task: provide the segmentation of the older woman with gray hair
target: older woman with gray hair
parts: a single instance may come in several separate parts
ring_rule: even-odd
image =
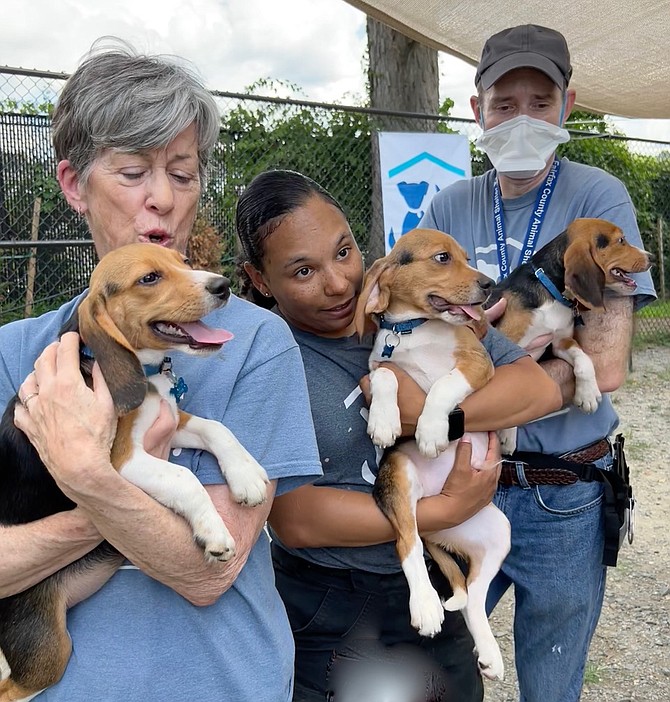
[[[321,471],[314,438],[300,354],[288,328],[279,317],[231,295],[228,305],[205,318],[213,325],[228,328],[236,337],[226,346],[225,356],[197,359],[176,353],[172,359],[175,374],[185,379],[189,389],[180,407],[191,413],[222,421],[265,468],[271,480],[265,504],[251,509],[234,503],[212,456],[188,449],[168,458],[197,474],[236,540],[237,554],[227,563],[208,563],[183,519],[122,478],[111,466],[109,453],[116,422],[107,387],[99,376],[90,390],[79,373],[79,337],[69,332],[58,341],[59,331],[75,309],[80,297],[41,317],[19,321],[0,328],[0,407],[18,391],[21,398],[33,395],[27,408],[17,405],[15,421],[38,449],[53,479],[77,507],[34,522],[0,528],[0,598],[20,592],[81,557],[106,539],[126,558],[121,565],[91,571],[89,581],[67,616],[74,650],[62,679],[37,697],[48,702],[185,700],[190,699],[276,701],[292,699],[293,641],[283,605],[275,589],[268,540],[263,528],[273,497],[314,479]],[[129,46],[119,45],[94,51],[66,82],[53,117],[53,139],[58,161],[58,179],[67,202],[86,219],[99,257],[127,243],[140,242],[186,251],[211,151],[218,137],[219,119],[216,104],[191,69],[173,59],[138,55]],[[167,458],[175,420],[164,410],[144,443],[152,454]],[[0,653],[0,679],[7,677],[7,665]]]

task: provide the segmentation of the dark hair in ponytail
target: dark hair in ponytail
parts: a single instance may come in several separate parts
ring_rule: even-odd
[[[253,285],[250,278],[244,269],[244,263],[249,262],[258,270],[263,270],[264,243],[268,236],[279,226],[285,217],[303,205],[312,197],[318,196],[342,212],[341,206],[327,191],[312,179],[298,172],[287,170],[270,170],[257,175],[248,185],[238,200],[236,208],[236,229],[240,247],[240,253],[237,260],[237,273],[241,282],[241,295],[262,307],[271,308],[275,303],[273,297],[264,297]]]

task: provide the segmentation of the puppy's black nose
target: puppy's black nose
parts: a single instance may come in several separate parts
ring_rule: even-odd
[[[491,289],[494,284],[494,281],[486,276],[481,276],[478,281],[478,284],[482,290],[487,290]]]
[[[230,295],[230,283],[229,279],[223,276],[218,276],[210,279],[205,286],[207,291],[208,292],[224,301],[228,299]]]

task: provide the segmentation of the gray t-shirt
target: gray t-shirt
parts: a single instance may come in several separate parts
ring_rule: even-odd
[[[559,174],[536,245],[535,252],[562,232],[576,217],[603,218],[620,227],[632,245],[642,246],[634,208],[626,189],[620,180],[600,169],[572,162],[563,157]],[[491,170],[481,176],[455,182],[434,196],[419,226],[449,233],[463,246],[476,267],[495,280],[500,277],[493,216],[493,189],[495,171]],[[612,434],[618,425],[618,418],[609,397],[605,395],[596,412],[589,416],[571,405],[548,417],[519,428],[517,450],[559,455],[578,449]],[[530,218],[533,214],[540,187],[518,198],[502,200],[507,244],[511,269],[518,266]],[[634,275],[638,285],[635,303],[637,308],[655,299],[655,293],[649,272]]]
[[[361,343],[356,335],[346,338],[326,339],[291,327],[302,354],[323,472],[323,476],[313,483],[317,486],[326,486],[371,493],[382,451],[375,447],[367,434],[367,404],[358,384],[360,379],[369,372],[368,361],[372,347],[370,343]],[[273,538],[287,551],[320,565],[338,568],[356,568],[370,572],[389,573],[400,571],[400,567],[394,543],[363,547],[345,547],[288,549],[273,534]],[[484,337],[484,343],[496,366],[511,363],[527,354],[494,329]]]
[[[112,702],[183,701],[195,698],[228,702],[247,700],[271,702],[291,701],[294,660],[293,640],[285,609],[276,590],[267,534],[262,531],[236,581],[213,605],[197,608],[174,591],[127,562],[98,592],[69,610],[67,622],[74,649],[62,681],[36,697],[41,702]],[[276,316],[232,295],[226,307],[204,318],[211,326],[228,328],[235,336],[218,354],[199,358],[180,353],[171,354],[175,375],[184,377],[189,389],[179,407],[185,411],[223,422],[277,482],[277,495],[311,481],[321,474],[300,353],[285,323]],[[75,300],[53,313],[0,327],[0,406],[4,407],[32,368],[38,354],[54,339],[74,308]],[[202,451],[184,450],[169,459],[191,470],[204,485],[224,481],[215,458]]]

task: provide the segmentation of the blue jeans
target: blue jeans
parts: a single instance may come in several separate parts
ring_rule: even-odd
[[[511,550],[489,590],[486,609],[490,613],[510,585],[514,584],[515,604],[514,629],[515,655],[521,702],[577,702],[580,697],[588,649],[600,615],[605,587],[606,568],[601,564],[604,544],[603,483],[580,481],[569,486],[499,487],[494,502],[511,521]],[[611,468],[612,458],[608,455],[594,462],[598,467]],[[519,476],[522,483],[526,480],[520,467]]]

